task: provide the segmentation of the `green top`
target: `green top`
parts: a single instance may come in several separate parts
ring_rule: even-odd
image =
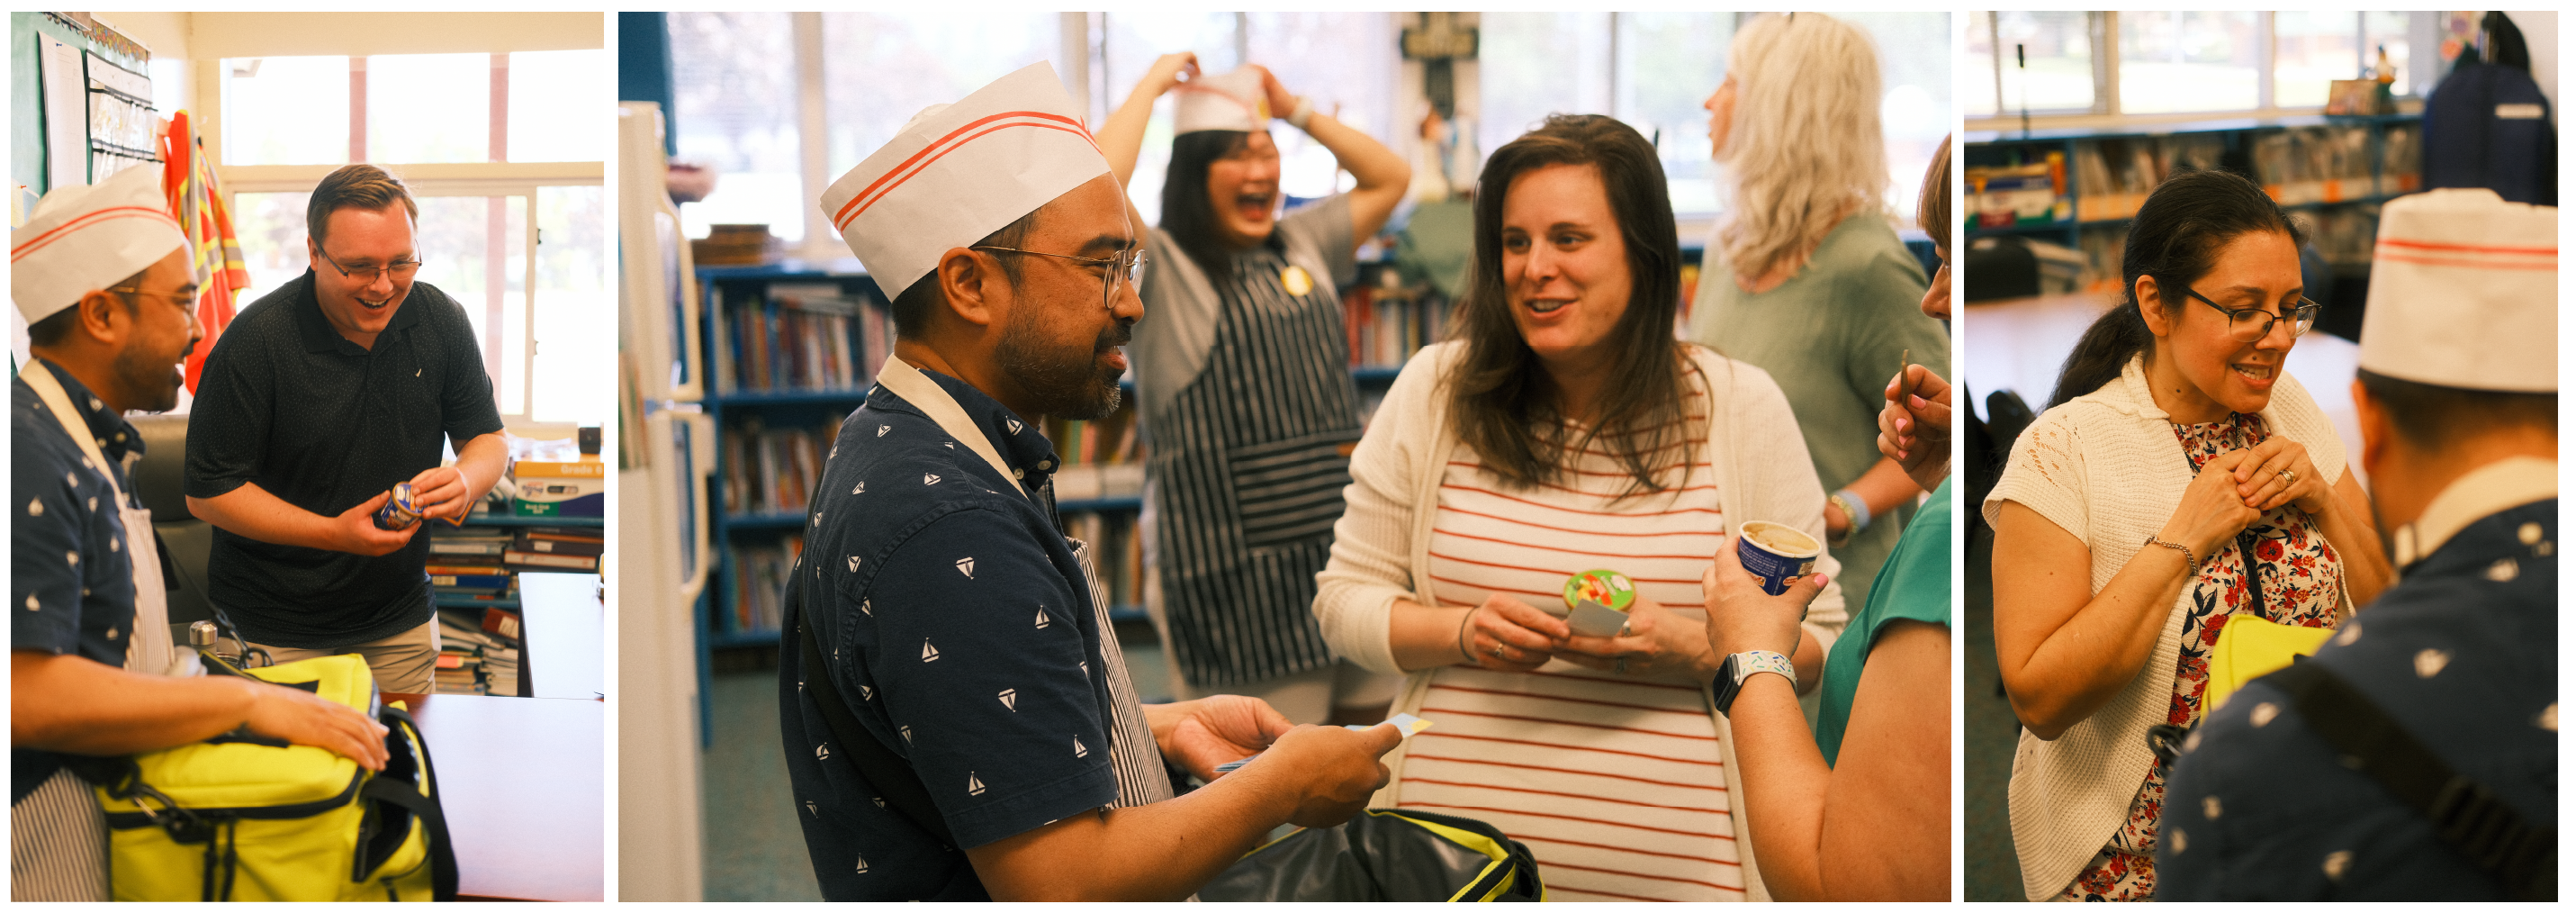
[[[1951,622],[1951,481],[1945,481],[1932,494],[1894,549],[1882,574],[1863,607],[1829,651],[1823,673],[1815,737],[1829,767],[1835,763],[1867,657],[1884,627],[1904,619],[1948,626]]]
[[[1919,311],[1927,283],[1918,260],[1906,249],[1884,215],[1862,212],[1844,220],[1826,236],[1806,265],[1780,286],[1759,295],[1740,289],[1720,247],[1709,246],[1692,312],[1690,338],[1726,356],[1763,368],[1780,386],[1800,426],[1812,462],[1826,494],[1846,487],[1879,461],[1876,415],[1885,406],[1884,390],[1910,349],[1910,361],[1948,378],[1949,336],[1943,325]],[[1905,503],[1878,517],[1847,545],[1829,551],[1842,568],[1837,578],[1847,599],[1864,597],[1911,514]]]

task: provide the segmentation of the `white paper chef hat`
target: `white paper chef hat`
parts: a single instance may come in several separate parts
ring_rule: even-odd
[[[821,206],[852,251],[891,298],[934,270],[941,255],[951,248],[970,245],[1111,169],[1050,64],[1040,61],[1003,77],[952,104],[932,105],[914,116],[890,142],[836,181],[821,198]]]
[[[1174,134],[1213,130],[1252,132],[1266,130],[1272,117],[1259,71],[1248,65],[1222,75],[1205,75],[1176,86]]]
[[[12,298],[25,320],[31,325],[75,304],[87,292],[106,288],[143,270],[188,244],[161,188],[161,167],[149,164],[130,167],[95,185],[59,185],[41,198],[26,224],[12,231]]]
[[[2406,381],[2462,389],[2541,393],[2557,392],[2557,209],[2505,202],[2491,189],[2441,189],[2391,200],[2382,210],[2360,343],[2359,368]]]

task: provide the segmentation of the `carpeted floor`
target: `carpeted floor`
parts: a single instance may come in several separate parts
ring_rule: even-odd
[[[2024,898],[2008,820],[2006,790],[2020,727],[2001,691],[1992,630],[1991,535],[1982,535],[1967,547],[1964,602],[1967,644],[1962,673],[1964,712],[1966,899],[1973,901],[2018,901]]]
[[[718,671],[709,689],[715,744],[703,754],[704,898],[710,901],[815,901],[821,897],[793,810],[777,718],[777,676],[773,667]],[[1123,629],[1122,651],[1142,701],[1170,701],[1164,661],[1147,625],[1140,633]]]

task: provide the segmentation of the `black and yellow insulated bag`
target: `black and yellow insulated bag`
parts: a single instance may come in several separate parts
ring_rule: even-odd
[[[1468,818],[1411,810],[1370,808],[1338,827],[1294,830],[1250,852],[1196,893],[1203,902],[1440,902],[1516,902],[1545,900],[1545,890],[1532,852],[1491,825]]]
[[[387,726],[388,765],[376,772],[327,749],[234,732],[202,742],[125,758],[73,760],[75,772],[95,788],[110,831],[112,892],[119,901],[419,901],[455,899],[457,872],[428,751],[406,710],[376,707],[376,688],[363,656],[348,654],[238,671],[210,658],[209,669],[300,688],[363,711]]]

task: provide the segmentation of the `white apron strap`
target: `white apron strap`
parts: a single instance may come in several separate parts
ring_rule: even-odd
[[[997,451],[956,401],[939,385],[898,357],[887,361],[878,376],[878,382],[920,409],[952,437],[964,443],[1025,497],[1026,489],[1003,461]]]
[[[114,467],[106,460],[86,422],[49,368],[41,360],[28,363],[19,373],[44,402],[107,484],[124,532],[122,551],[128,556],[134,593],[134,622],[127,627],[128,641],[125,664],[126,671],[162,675],[182,675],[193,671],[195,660],[178,661],[167,623],[166,595],[149,510],[131,507],[116,478]]]

